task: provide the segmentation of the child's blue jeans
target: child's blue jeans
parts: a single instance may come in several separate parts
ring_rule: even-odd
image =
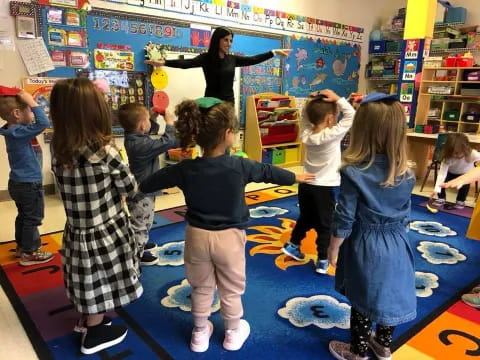
[[[14,201],[18,211],[18,214],[15,221],[15,239],[19,248],[23,251],[29,253],[37,251],[41,247],[40,235],[37,227],[41,225],[44,215],[44,191],[41,182],[37,183],[23,183],[9,180],[8,187],[9,194]]]

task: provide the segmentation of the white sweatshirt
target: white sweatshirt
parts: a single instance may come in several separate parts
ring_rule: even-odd
[[[341,163],[341,152],[340,145],[343,138],[352,126],[355,111],[345,98],[342,98],[337,101],[338,110],[343,114],[343,118],[334,126],[328,129],[328,127],[317,133],[312,133],[312,128],[304,129],[301,135],[301,139],[306,148],[306,156],[304,166],[307,173],[315,174],[315,179],[311,184],[319,186],[340,186],[340,175],[339,170]]]
[[[463,158],[459,159],[453,158],[447,159],[446,161],[442,161],[438,175],[434,190],[436,193],[440,193],[441,189],[440,185],[444,183],[448,172],[453,174],[462,175],[474,168],[474,163],[480,160],[480,153],[473,149],[471,155],[467,158]]]

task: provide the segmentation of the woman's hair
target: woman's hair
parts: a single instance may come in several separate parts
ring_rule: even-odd
[[[356,113],[350,133],[350,146],[344,151],[342,166],[357,165],[364,164],[362,170],[368,169],[373,163],[377,153],[382,153],[386,155],[389,163],[389,167],[386,179],[380,184],[383,186],[392,186],[398,183],[399,177],[403,177],[408,171],[406,148],[406,119],[405,112],[402,106],[398,101],[392,100],[382,100],[384,101],[369,102],[361,105]]]
[[[461,154],[465,158],[469,159],[472,152],[472,148],[470,146],[468,138],[465,134],[461,133],[450,133],[447,137],[445,144],[442,149],[439,160],[441,161],[445,161],[450,159]]]
[[[175,107],[175,113],[178,118],[176,125],[177,136],[180,142],[180,145],[184,150],[197,144],[206,151],[212,150],[223,141],[226,130],[235,130],[237,127],[237,119],[235,115],[233,105],[228,102],[223,102],[208,108],[200,108],[198,104],[193,100],[185,100]]]
[[[54,129],[52,145],[56,160],[59,165],[72,166],[78,155],[78,150],[85,146],[92,146],[95,151],[99,150],[112,141],[112,126],[111,113],[105,100],[104,96],[91,81],[85,78],[72,78],[58,81],[53,88],[50,99],[50,114]]]
[[[316,125],[323,122],[328,114],[337,114],[337,106],[335,102],[328,102],[324,100],[326,98],[323,96],[318,96],[308,101],[305,107],[304,113],[306,116],[306,118],[311,124]]]
[[[214,31],[212,36],[210,40],[210,43],[208,51],[208,55],[212,58],[217,59],[219,56],[219,45],[220,39],[224,38],[224,37],[229,35],[234,36],[233,32],[229,28],[223,27],[219,27],[214,30]]]

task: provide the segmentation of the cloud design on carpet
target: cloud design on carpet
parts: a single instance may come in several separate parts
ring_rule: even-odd
[[[455,264],[460,261],[466,261],[466,256],[461,253],[458,249],[454,248],[447,244],[439,242],[421,241],[417,249],[422,253],[422,257],[432,264]]]
[[[316,295],[308,298],[300,297],[289,299],[284,307],[278,310],[278,314],[282,317],[290,321],[290,323],[297,327],[305,327],[310,325],[314,325],[323,329],[329,329],[335,327],[346,329],[350,328],[350,306],[345,303],[341,303],[336,299],[327,295]]]
[[[184,249],[185,241],[179,241],[177,242],[170,242],[163,245],[158,248],[157,255],[159,260],[158,265],[163,266],[168,266],[166,265],[175,266],[179,266],[184,264]]]
[[[410,223],[410,228],[420,233],[421,234],[440,237],[453,236],[457,235],[457,233],[448,227],[443,225],[439,222],[427,221],[415,221]]]
[[[417,297],[430,297],[433,293],[433,289],[439,286],[438,280],[438,276],[432,273],[428,273],[422,272],[417,271],[415,274],[415,278],[416,294]]]
[[[288,212],[288,210],[281,208],[277,207],[259,206],[258,207],[251,209],[250,210],[250,217],[255,218],[266,218],[275,217],[275,216],[284,214]]]
[[[189,312],[191,311],[191,300],[190,296],[192,291],[192,287],[185,278],[180,284],[169,288],[167,292],[168,296],[161,299],[161,304],[166,307],[171,308],[179,308],[184,311]],[[212,306],[212,313],[218,311],[220,308],[220,302],[217,293],[215,294]]]

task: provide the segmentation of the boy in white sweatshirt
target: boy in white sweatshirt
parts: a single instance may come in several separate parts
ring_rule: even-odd
[[[341,151],[340,146],[342,139],[352,126],[355,111],[345,98],[341,98],[331,90],[324,90],[306,103],[303,113],[303,123],[308,124],[302,132],[301,138],[306,148],[306,158],[304,163],[305,171],[309,173],[315,174],[315,181],[299,185],[298,195],[300,215],[292,232],[290,241],[286,243],[282,249],[284,253],[299,261],[303,260],[305,256],[300,250],[300,243],[310,229],[315,229],[317,236],[316,242],[318,258],[315,267],[317,273],[325,274],[328,268],[327,249],[329,244],[331,223],[336,202],[335,198],[340,182]],[[342,120],[337,123],[339,111],[343,114]]]

